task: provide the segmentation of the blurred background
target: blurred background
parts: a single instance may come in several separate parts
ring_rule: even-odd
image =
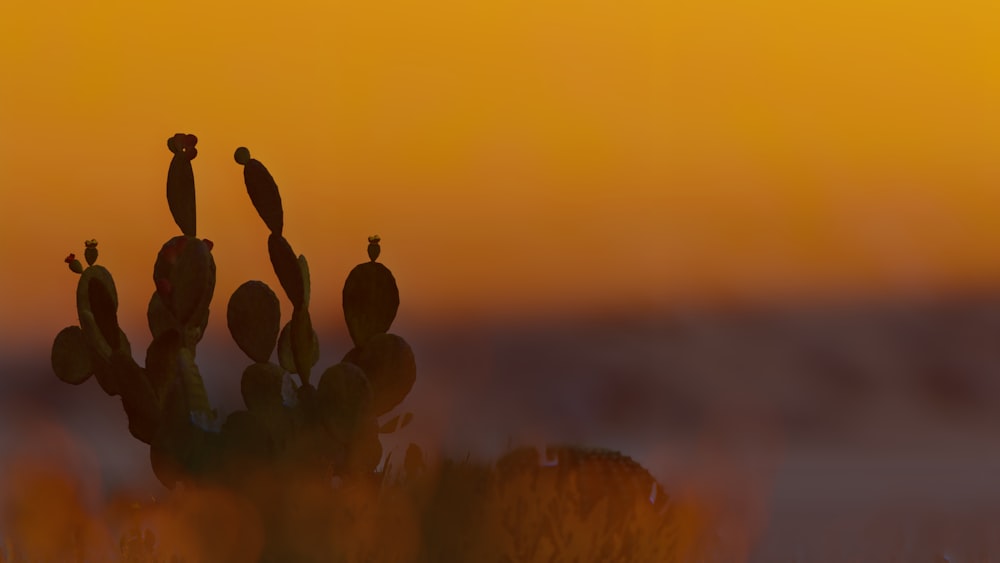
[[[849,549],[914,549],[922,541],[956,550],[990,549],[997,542],[1000,336],[1000,165],[1000,47],[993,30],[1000,8],[980,0],[940,4],[891,0],[675,2],[671,1],[355,2],[72,3],[41,1],[0,5],[0,219],[6,264],[0,288],[0,459],[49,454],[53,434],[77,453],[58,463],[86,466],[105,490],[128,485],[158,490],[143,446],[129,436],[119,400],[105,396],[93,382],[70,388],[52,375],[47,355],[56,332],[75,321],[75,282],[62,259],[94,237],[120,292],[120,319],[139,360],[150,339],[144,316],[156,252],[177,230],[165,205],[166,139],[177,132],[196,133],[199,236],[214,240],[218,277],[212,320],[198,357],[211,397],[223,412],[239,407],[239,376],[247,361],[228,337],[223,316],[229,294],[249,278],[277,285],[265,251],[267,231],[248,201],[233,150],[243,144],[274,173],[283,197],[287,239],[310,260],[321,367],[335,363],[350,347],[340,310],[340,290],[350,268],[366,259],[367,235],[381,234],[383,261],[397,277],[402,304],[393,330],[411,342],[418,360],[418,380],[404,407],[417,415],[406,439],[439,444],[454,455],[496,456],[511,444],[567,442],[614,448],[632,456],[668,485],[719,497],[751,561],[825,554],[842,561]]]

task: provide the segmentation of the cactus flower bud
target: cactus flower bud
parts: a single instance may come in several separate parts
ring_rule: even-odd
[[[380,254],[380,248],[379,244],[381,239],[379,235],[376,234],[368,237],[369,244],[367,250],[369,257],[372,262],[376,261]]]
[[[214,243],[211,240],[207,239],[203,239],[203,242],[207,247],[210,252],[214,247]]]
[[[249,162],[251,158],[250,151],[245,147],[238,147],[234,154],[234,158],[237,163],[241,165],[245,165]]]
[[[98,252],[97,247],[98,244],[96,239],[90,239],[85,242],[85,258],[88,265],[93,265],[96,260],[98,256]]]
[[[197,150],[195,146],[197,142],[197,138],[195,135],[178,133],[168,140],[168,149],[175,154],[180,154],[186,156],[188,160],[193,160],[197,155]]]

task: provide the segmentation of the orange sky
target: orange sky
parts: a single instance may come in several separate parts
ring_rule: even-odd
[[[277,288],[265,251],[266,230],[248,202],[232,152],[244,144],[275,174],[285,202],[286,236],[313,267],[313,310],[339,313],[339,292],[349,267],[365,259],[366,236],[378,232],[383,238],[382,261],[395,271],[402,293],[401,317],[428,319],[437,314],[503,315],[607,307],[668,306],[680,299],[779,299],[784,295],[875,293],[1000,286],[1000,6],[991,0],[940,2],[889,0],[750,1],[582,0],[207,2],[34,0],[0,5],[0,222],[5,243],[0,302],[6,346],[52,336],[75,319],[72,276],[61,259],[94,236],[119,286],[127,332],[141,331],[158,246],[179,232],[165,207],[166,138],[178,131],[198,134],[199,234],[214,241],[219,277],[214,312],[217,327],[228,296],[242,280],[263,278]]]

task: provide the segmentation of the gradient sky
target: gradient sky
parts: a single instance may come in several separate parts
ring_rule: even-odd
[[[218,273],[215,324],[232,289],[249,278],[277,285],[265,253],[266,230],[247,199],[232,150],[243,144],[274,173],[285,201],[286,237],[313,265],[313,311],[339,315],[339,293],[347,271],[365,258],[366,236],[377,232],[383,239],[382,259],[400,280],[404,318],[499,316],[615,308],[667,307],[681,300],[770,300],[794,297],[1000,288],[1000,73],[999,6],[995,1],[800,0],[643,0],[381,1],[213,2],[10,0],[0,6],[0,224],[5,242],[0,294],[5,349],[43,339],[76,320],[73,302],[74,277],[61,260],[91,236],[100,240],[101,260],[116,275],[127,333],[140,331],[159,245],[179,232],[165,207],[166,137],[186,131],[200,136],[196,170],[200,235],[214,240]]]

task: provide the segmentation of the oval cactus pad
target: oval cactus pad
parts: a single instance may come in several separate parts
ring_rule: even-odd
[[[276,344],[280,328],[280,305],[277,296],[263,281],[247,281],[236,289],[230,299],[227,311],[227,324],[233,339],[242,351],[255,361],[262,363],[268,361]]]
[[[374,335],[388,331],[396,315],[400,301],[397,284],[390,270],[379,262],[366,262],[355,267],[348,276],[343,289],[343,311],[350,335],[356,346],[364,346]]]

